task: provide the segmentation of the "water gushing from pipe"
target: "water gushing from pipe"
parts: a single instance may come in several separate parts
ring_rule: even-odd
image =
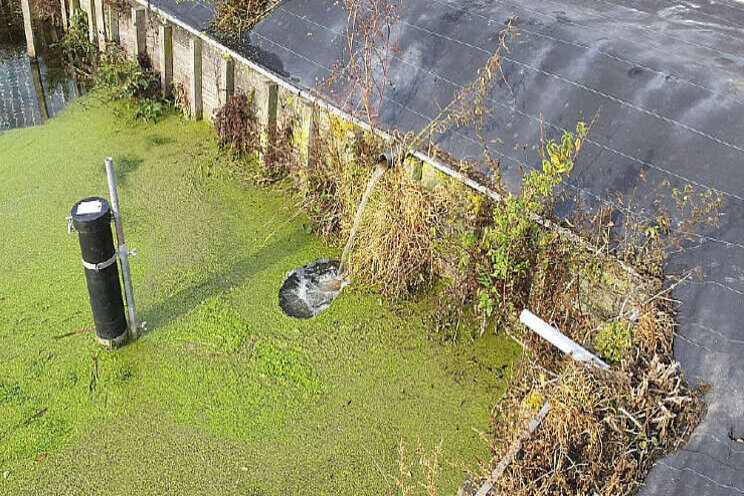
[[[376,184],[388,168],[388,164],[386,160],[381,160],[378,163],[368,183],[365,191],[358,206],[353,224],[351,229],[350,234],[342,254],[341,261],[339,271],[342,275],[345,271],[352,245],[357,233],[366,205],[373,190]]]
[[[296,318],[307,319],[315,316],[329,306],[335,297],[340,293],[347,282],[344,276],[345,272],[345,267],[367,203],[374,187],[384,173],[393,163],[392,154],[386,153],[378,161],[366,188],[356,212],[354,222],[340,261],[326,258],[321,258],[303,266],[291,270],[285,278],[279,291],[279,305],[285,314]]]

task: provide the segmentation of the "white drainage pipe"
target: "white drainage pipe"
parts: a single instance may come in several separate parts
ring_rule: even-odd
[[[520,321],[537,334],[548,341],[563,352],[578,362],[588,362],[600,368],[605,369],[609,368],[609,365],[600,359],[528,310],[524,309],[520,315]]]

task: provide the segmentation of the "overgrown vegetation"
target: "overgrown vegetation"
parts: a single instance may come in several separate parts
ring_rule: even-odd
[[[61,44],[67,60],[69,69],[74,71],[76,75],[90,80],[91,74],[91,69],[95,63],[97,55],[97,47],[89,41],[88,24],[87,14],[81,9],[77,9],[70,15],[68,23],[68,30],[62,40]]]
[[[553,138],[544,135],[539,147],[541,168],[527,171],[517,192],[501,181],[500,166],[481,130],[491,112],[490,101],[495,88],[513,94],[500,55],[516,32],[510,19],[499,35],[499,47],[474,80],[416,135],[394,135],[393,144],[327,113],[316,112],[319,132],[310,150],[311,167],[301,165],[294,141],[296,122],[289,118],[284,128],[259,129],[251,95],[235,94],[214,117],[221,146],[240,156],[260,156],[255,182],[265,184],[288,179],[319,235],[338,245],[348,237],[359,200],[380,153],[394,147],[398,152],[395,167],[382,177],[370,200],[348,262],[348,273],[356,282],[393,300],[402,300],[438,281],[439,302],[429,321],[441,339],[457,341],[462,327],[482,333],[495,329],[509,334],[524,347],[524,356],[507,397],[494,408],[493,463],[502,461],[528,422],[546,401],[552,407],[542,426],[493,483],[501,494],[534,495],[571,494],[630,494],[636,491],[654,461],[683,444],[703,413],[701,391],[690,388],[672,355],[675,309],[666,296],[671,278],[664,271],[664,260],[670,249],[683,249],[701,224],[717,224],[722,201],[713,191],[697,192],[690,186],[670,190],[664,182],[658,192],[672,202],[652,215],[634,213],[632,195],[620,199],[621,209],[578,210],[570,221],[553,214],[564,179],[569,176],[592,125],[583,122]],[[397,5],[385,0],[345,0],[344,7],[348,13],[346,59],[339,64],[328,85],[344,96],[339,103],[354,116],[363,117],[375,130],[396,50]],[[526,307],[611,364],[609,372],[579,366],[521,328],[515,318]],[[119,98],[144,98],[151,86],[147,68],[120,60],[114,52],[100,58],[97,80]],[[483,160],[457,164],[435,148],[436,137],[462,126],[473,130],[483,145]],[[273,3],[222,0],[216,5],[219,29],[241,32],[252,25]],[[404,495],[418,488],[435,495],[440,451],[429,457],[419,447],[423,481],[418,487],[403,460],[397,486]],[[478,178],[490,187],[491,194],[477,193],[410,157],[410,153],[423,148],[436,155],[461,176]],[[157,114],[157,109],[143,108],[139,115]],[[491,465],[476,475],[487,479]]]
[[[341,107],[349,111],[352,115],[362,118],[373,127],[377,126],[386,93],[390,84],[389,77],[394,57],[399,53],[398,40],[400,34],[398,4],[397,0],[342,0],[341,5],[345,11],[347,19],[342,43],[343,57],[334,65],[326,82],[326,87],[336,98]]]
[[[274,124],[268,129],[262,130],[258,122],[258,118],[254,104],[254,93],[247,95],[241,92],[229,97],[224,105],[219,108],[215,114],[214,122],[220,145],[223,149],[229,149],[235,157],[244,157],[246,165],[255,166],[253,178],[257,184],[271,184],[285,177],[289,169],[298,158],[292,149],[293,129],[293,122],[289,121],[281,130]]]
[[[95,81],[96,87],[103,90],[110,99],[128,102],[134,102],[134,116],[145,121],[155,121],[162,116],[165,108],[161,90],[160,79],[154,71],[150,62],[146,56],[137,61],[130,60],[119,48],[113,48],[100,54],[95,73]]]
[[[527,351],[512,381],[508,395],[498,403],[494,420],[495,437],[494,460],[502,460],[515,437],[533,417],[540,405],[530,404],[526,399],[537,396],[551,405],[550,413],[495,484],[498,489],[495,494],[523,495],[574,494],[627,495],[636,493],[655,460],[676,449],[685,442],[701,418],[703,407],[699,391],[692,390],[686,383],[677,363],[672,360],[671,350],[674,333],[673,313],[657,300],[642,307],[638,321],[629,326],[606,324],[597,337],[601,344],[609,327],[611,334],[607,358],[616,358],[616,364],[608,371],[581,366],[546,349],[545,345],[528,338]],[[583,330],[575,327],[569,335],[581,343],[584,339],[575,332]]]
[[[672,355],[675,313],[667,296],[670,278],[664,271],[664,260],[670,249],[683,249],[701,224],[717,224],[722,201],[718,195],[689,188],[671,189],[663,182],[658,193],[671,201],[652,215],[634,213],[632,196],[621,199],[622,209],[578,209],[570,220],[554,215],[555,204],[568,199],[560,192],[563,181],[571,172],[593,122],[582,123],[552,139],[543,131],[540,169],[527,171],[517,193],[501,182],[500,166],[481,130],[491,114],[491,97],[496,89],[513,95],[499,55],[517,33],[510,20],[499,36],[499,47],[475,79],[417,134],[396,137],[389,144],[335,117],[320,113],[319,136],[314,142],[311,168],[290,167],[290,178],[319,235],[339,244],[347,238],[362,191],[381,152],[391,147],[405,150],[378,184],[369,202],[347,266],[353,280],[398,301],[439,280],[439,305],[429,321],[444,339],[457,340],[461,329],[502,330],[523,345],[525,354],[508,397],[495,407],[493,463],[501,461],[537,411],[548,401],[552,407],[543,424],[494,483],[499,494],[550,495],[630,494],[637,490],[653,461],[683,444],[703,414],[702,391],[690,388]],[[328,87],[343,95],[339,104],[375,128],[395,51],[395,3],[361,0],[344,2],[349,16],[347,59],[339,63]],[[608,372],[576,365],[522,328],[515,317],[526,307],[613,365]],[[449,130],[464,127],[474,131],[484,145],[482,161],[457,164],[435,148],[434,141]],[[491,195],[472,191],[417,162],[407,154],[421,148],[430,150],[462,176],[476,178],[478,172],[489,171]],[[402,494],[435,494],[439,451],[427,459],[418,484],[403,461],[398,486]],[[488,478],[490,464],[477,476]]]
[[[281,0],[215,0],[213,27],[219,34],[231,36],[240,36],[240,34],[254,26],[258,21],[269,13]]]
[[[126,102],[135,118],[154,122],[162,116],[169,102],[164,99],[158,74],[154,70],[150,60],[145,55],[136,61],[131,60],[122,49],[114,45],[110,46],[106,52],[100,52],[88,39],[88,21],[86,13],[78,9],[70,18],[68,31],[63,39],[62,44],[70,70],[74,71],[77,77],[98,89],[101,95],[108,99]]]

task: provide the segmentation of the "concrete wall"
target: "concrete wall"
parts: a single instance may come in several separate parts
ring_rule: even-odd
[[[173,81],[175,86],[179,85],[187,91],[189,101],[193,101],[193,96],[190,92],[192,78],[191,47],[189,41],[191,37],[187,31],[177,26],[173,26],[172,42],[173,52]]]
[[[220,92],[224,87],[224,82],[221,72],[222,66],[225,62],[223,55],[220,49],[213,45],[203,44],[202,51],[202,82],[203,110],[205,119],[211,121],[220,106]]]
[[[160,54],[159,32],[160,20],[152,11],[148,11],[146,15],[146,52],[152,64],[152,66],[157,72],[161,72],[159,52]]]
[[[133,19],[131,18],[131,11],[119,15],[119,30],[120,46],[124,49],[126,53],[133,57],[136,55],[136,42]]]
[[[248,95],[253,93],[256,106],[257,116],[260,122],[264,122],[266,118],[264,105],[258,103],[265,101],[268,96],[265,90],[265,78],[244,64],[239,62],[235,66],[235,76],[234,89],[235,93],[242,93]]]

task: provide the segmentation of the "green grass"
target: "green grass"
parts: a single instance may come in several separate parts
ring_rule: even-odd
[[[471,465],[489,455],[477,431],[488,431],[491,406],[500,398],[518,347],[500,335],[445,344],[433,339],[422,323],[426,300],[395,305],[348,287],[330,308],[311,321],[286,318],[277,306],[277,291],[288,270],[319,257],[339,254],[302,230],[303,216],[295,217],[294,203],[279,190],[251,187],[223,168],[211,127],[170,116],[157,124],[135,123],[87,96],[44,125],[0,134],[0,494],[394,494],[392,477],[397,474],[397,442],[401,438],[411,451],[420,440],[429,450],[442,441],[445,459]],[[97,348],[92,332],[54,338],[92,325],[76,235],[67,235],[65,218],[76,199],[95,194],[107,196],[103,159],[108,154],[114,157],[129,245],[139,248],[132,267],[138,311],[151,330],[138,341],[112,353]],[[442,494],[453,494],[463,478],[462,471],[446,466],[442,472]]]

